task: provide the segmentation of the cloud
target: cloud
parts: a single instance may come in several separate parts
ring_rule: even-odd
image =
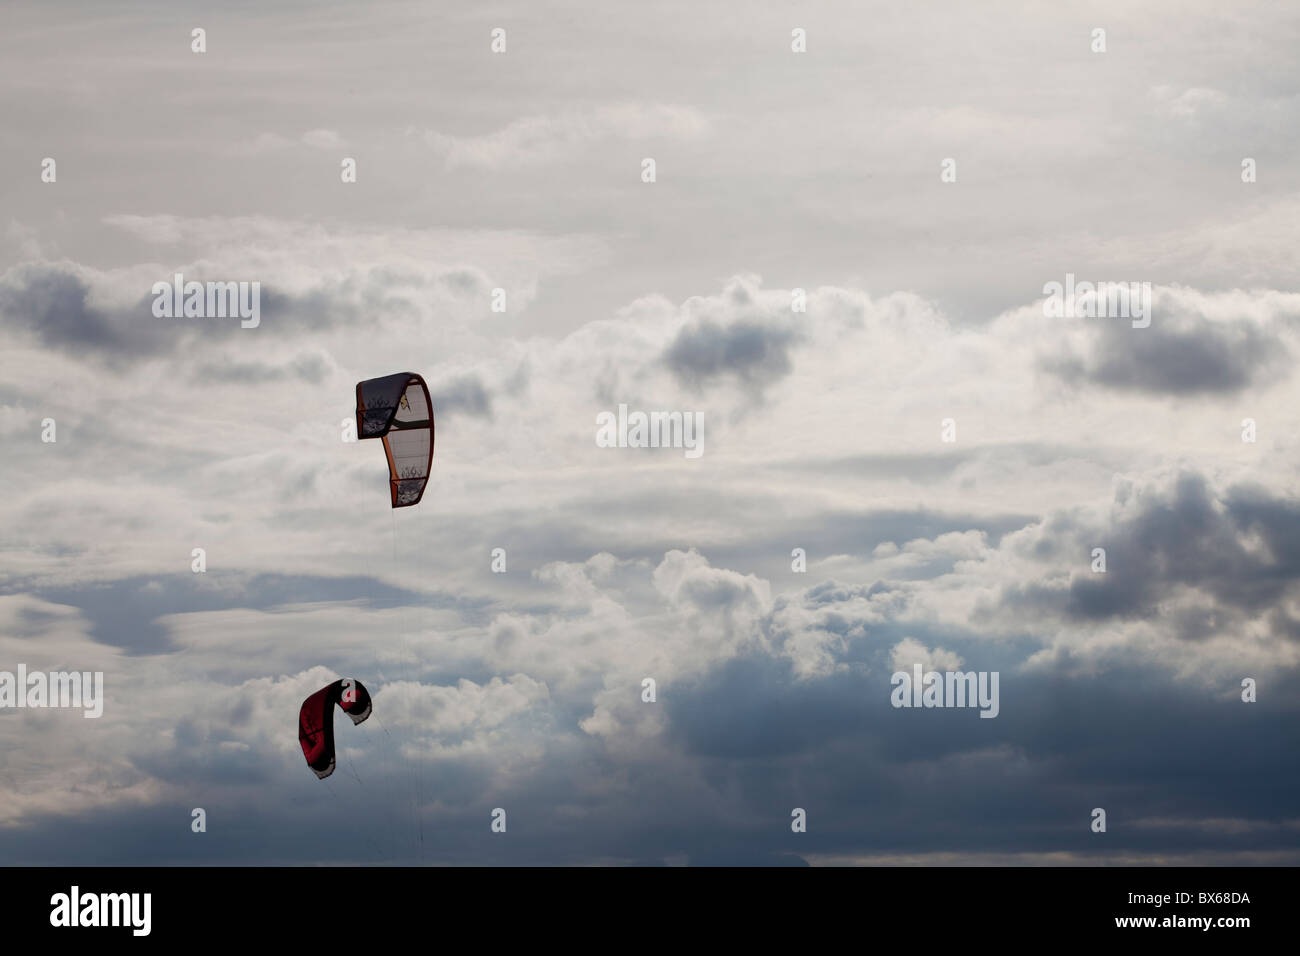
[[[692,140],[706,135],[710,124],[704,114],[690,107],[677,105],[627,103],[597,107],[590,110],[528,116],[515,120],[493,133],[477,136],[456,136],[437,131],[425,131],[422,138],[443,160],[448,168],[467,167],[493,170],[510,167],[553,163],[574,158],[593,145],[612,140]]]
[[[1170,9],[1116,12],[1124,70],[1104,70],[1066,14],[1003,5],[959,10],[919,53],[907,15],[872,24],[873,57],[837,39],[861,34],[851,13],[809,25],[810,55],[791,57],[784,12],[756,7],[740,32],[727,11],[696,5],[688,27],[652,9],[620,8],[615,45],[600,24],[532,15],[503,58],[476,42],[435,44],[381,4],[365,11],[366,45],[337,17],[284,57],[295,14],[269,10],[240,35],[239,64],[194,71],[166,24],[103,16],[92,36],[30,28],[17,55],[0,59],[6,139],[57,157],[59,180],[10,191],[0,253],[0,664],[103,669],[108,697],[102,720],[64,711],[0,710],[0,854],[15,864],[425,863],[1297,863],[1294,751],[1300,605],[1295,589],[1296,376],[1300,197],[1281,158],[1296,154],[1296,98],[1277,83],[1293,57],[1284,28],[1219,35]],[[357,381],[407,368],[423,373],[437,394],[438,439],[430,488],[418,508],[391,510],[378,444],[343,441]],[[373,720],[339,728],[339,771],[324,785],[303,765],[294,720],[305,695],[342,675],[361,677],[376,696]],[[262,282],[264,320],[257,330],[152,319],[148,291],[180,270],[189,278]],[[1000,715],[890,707],[890,672],[912,658],[1001,673]],[[1038,290],[1068,270],[1086,279],[1152,282],[1154,322],[1045,319]],[[595,415],[618,406],[704,414],[704,456],[595,446]],[[168,81],[102,48],[166,53]],[[508,807],[511,839],[488,840],[485,808]],[[1085,824],[1098,804],[1118,823],[1102,846]],[[358,75],[421,74],[369,96]],[[891,91],[863,123],[863,92],[884,75]],[[341,150],[360,150],[358,183],[338,181]],[[100,99],[157,105],[95,120]],[[97,70],[34,70],[68,55]],[[661,161],[654,185],[634,175],[645,155]],[[185,830],[198,805],[209,809],[209,834]],[[808,809],[809,832],[790,834],[790,808]],[[942,158],[958,160],[958,183],[939,183]],[[1243,157],[1258,159],[1259,183],[1240,182]],[[1259,702],[1241,701],[1242,678],[1258,680]],[[1107,574],[1091,570],[1094,547],[1107,548]],[[707,47],[729,36],[725,69]],[[446,36],[480,29],[471,11]]]
[[[956,671],[962,666],[963,661],[960,655],[942,648],[927,649],[925,645],[913,638],[907,638],[892,647],[891,665],[895,672],[906,672],[910,674],[914,665],[921,664],[923,672],[938,671]]]
[[[1217,321],[1182,309],[1169,297],[1163,297],[1153,305],[1161,311],[1149,328],[1134,329],[1123,319],[1096,319],[1082,354],[1069,353],[1044,360],[1044,368],[1075,384],[1085,382],[1100,386],[1168,394],[1238,394],[1251,384],[1266,383],[1287,366],[1288,345],[1276,329],[1246,317],[1234,322]]]
[[[1251,484],[1216,487],[1204,475],[1187,470],[1140,486],[1126,480],[1118,482],[1110,508],[1099,512],[1058,513],[1005,539],[1005,553],[1020,572],[1004,585],[993,617],[987,603],[977,617],[1006,622],[1028,616],[1056,635],[1031,663],[1065,671],[1110,665],[1127,656],[1150,662],[1155,660],[1184,677],[1214,682],[1249,669],[1296,666],[1300,661],[1296,624],[1300,555],[1290,542],[1300,516],[1293,499]],[[1105,548],[1106,572],[1091,570],[1094,548]]]
[[[314,148],[325,150],[335,150],[348,148],[348,144],[337,131],[328,129],[316,129],[304,133],[301,138],[302,142]]]
[[[149,311],[150,300],[142,297],[135,309],[105,307],[95,303],[92,288],[83,272],[69,265],[29,265],[12,269],[0,278],[0,314],[8,327],[28,332],[48,347],[71,351],[92,350],[116,359],[125,359],[152,352],[159,347],[160,339],[145,326],[150,322],[157,323]]]
[[[682,331],[665,352],[664,358],[670,369],[685,383],[698,388],[720,378],[732,376],[749,386],[761,390],[762,385],[787,375],[793,367],[787,350],[795,337],[790,329],[771,329],[757,323],[741,321],[726,327],[704,320]]]
[[[1048,682],[1015,666],[1030,648],[993,650],[986,633],[941,624],[943,596],[968,569],[950,569],[905,587],[810,584],[774,596],[768,580],[713,564],[697,551],[670,551],[652,565],[607,553],[541,570],[542,607],[504,611],[492,620],[450,607],[436,619],[404,602],[328,601],[247,611],[248,585],[273,594],[303,593],[301,582],[254,580],[216,592],[211,611],[183,611],[161,618],[173,644],[160,653],[129,657],[90,640],[85,618],[74,607],[17,596],[0,599],[9,657],[103,667],[110,692],[102,724],[84,729],[54,713],[8,713],[0,723],[0,738],[14,733],[43,755],[20,782],[8,777],[0,836],[16,859],[26,859],[51,821],[108,820],[143,809],[131,832],[150,833],[157,814],[181,813],[200,799],[214,828],[238,805],[245,827],[275,829],[278,839],[252,849],[252,860],[328,859],[316,836],[322,827],[352,826],[356,859],[394,862],[483,860],[481,848],[465,838],[466,807],[506,805],[514,820],[529,819],[530,843],[507,859],[666,861],[681,853],[695,861],[770,862],[783,852],[762,823],[764,806],[849,806],[878,824],[863,831],[833,816],[815,849],[869,855],[901,850],[916,854],[966,852],[975,860],[990,849],[965,824],[997,810],[999,852],[1029,852],[1048,831],[1064,851],[1092,855],[1069,842],[1071,804],[1061,767],[1088,774],[1094,798],[1121,807],[1134,779],[1123,761],[1085,771],[1079,737],[1116,734],[1135,755],[1159,741],[1165,767],[1145,766],[1138,783],[1158,789],[1192,765],[1241,746],[1236,736],[1214,732],[1214,701],[1144,664],[1144,676]],[[928,667],[1002,669],[1002,710],[993,747],[981,727],[948,723],[944,732],[889,708],[887,673],[916,660]],[[295,708],[307,694],[340,675],[363,676],[375,697],[375,718],[360,727],[342,727],[334,800],[303,769],[292,731]],[[1230,827],[1198,826],[1234,804],[1227,790],[1210,787],[1147,833],[1152,853],[1175,834],[1179,846],[1211,850],[1296,852],[1278,844],[1277,808],[1261,799]],[[927,814],[953,821],[935,835],[907,829],[896,795],[919,781]],[[802,632],[836,635],[821,647],[840,666],[799,671]],[[1047,802],[1039,817],[1016,822],[1025,788]],[[145,860],[183,860],[186,847],[155,841]],[[67,777],[68,762],[93,745],[100,758]],[[291,795],[294,815],[255,797],[268,791]],[[949,627],[947,638],[887,637],[895,626],[923,633]],[[646,675],[657,679],[657,701],[641,698]],[[56,859],[87,859],[55,841]],[[1112,681],[1146,687],[1145,698]]]
[[[492,419],[492,404],[490,395],[477,375],[467,374],[436,384],[430,388],[430,394],[435,410],[439,415],[448,414],[463,414],[470,417]]]
[[[227,364],[211,363],[198,366],[194,372],[201,381],[253,384],[261,384],[284,379],[294,379],[311,384],[320,384],[324,379],[333,360],[324,355],[307,353],[296,357],[287,363],[278,365],[262,362],[232,362]]]

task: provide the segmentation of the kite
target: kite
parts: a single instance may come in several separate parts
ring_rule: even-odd
[[[299,714],[299,741],[308,764],[320,779],[327,777],[335,770],[335,749],[332,706],[336,703],[351,719],[354,725],[359,724],[370,716],[372,710],[370,694],[359,680],[341,679],[328,685],[304,700]]]
[[[434,442],[434,425],[431,400],[424,379],[416,373],[404,372],[359,382],[356,387],[356,413],[358,440],[382,438],[389,469],[392,508],[412,506],[420,502],[430,474]]]

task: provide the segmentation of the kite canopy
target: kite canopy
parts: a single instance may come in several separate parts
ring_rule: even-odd
[[[434,441],[434,426],[431,401],[427,387],[422,377],[415,373],[403,372],[360,382],[356,387],[357,434],[359,439],[382,438],[389,468],[392,508],[415,505],[420,501],[430,474]]]
[[[299,717],[299,740],[307,763],[320,779],[327,777],[335,770],[335,747],[332,710],[335,703],[351,718],[354,725],[364,722],[371,714],[371,697],[360,681],[340,678],[310,696],[302,704]]]

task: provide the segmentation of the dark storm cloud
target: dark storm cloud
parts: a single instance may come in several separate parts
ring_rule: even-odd
[[[657,744],[608,746],[576,729],[586,691],[555,690],[559,733],[547,734],[544,754],[500,783],[491,772],[492,758],[395,759],[399,747],[420,754],[411,730],[354,729],[336,775],[325,785],[306,772],[293,748],[249,753],[220,722],[176,718],[170,747],[145,749],[130,758],[134,769],[195,796],[150,807],[86,810],[76,818],[30,815],[22,828],[0,829],[0,850],[11,863],[293,863],[339,861],[339,847],[321,835],[347,832],[347,862],[520,864],[606,861],[746,865],[798,864],[819,853],[839,856],[942,853],[985,854],[1055,851],[1099,861],[1118,854],[1274,853],[1291,862],[1300,861],[1300,834],[1282,825],[1300,798],[1300,768],[1275,758],[1300,746],[1286,703],[1250,708],[1159,670],[1122,668],[1070,680],[1017,671],[1025,649],[995,635],[877,625],[846,606],[833,628],[852,639],[836,659],[845,666],[825,676],[799,680],[785,660],[755,649],[691,676],[661,682],[659,701],[668,726]],[[1001,672],[1000,715],[988,721],[972,710],[897,710],[890,705],[890,648],[902,629],[963,655],[963,668]],[[825,582],[809,587],[801,603],[820,610],[891,592],[889,586]],[[1260,493],[1239,492],[1228,507],[1243,525],[1274,518],[1276,502]],[[484,840],[485,807],[508,807],[511,840]],[[1111,825],[1103,841],[1088,829],[1092,807],[1106,807]],[[208,810],[208,833],[195,838],[186,827],[193,805]],[[808,812],[808,833],[790,832],[791,809]],[[278,585],[310,596],[310,583],[286,579]],[[1172,495],[1170,503],[1198,497],[1194,484]],[[344,598],[357,590],[332,583],[330,595]],[[293,740],[292,714],[285,714],[285,739]],[[410,596],[394,591],[387,600],[404,604]],[[1231,819],[1238,832],[1207,822]],[[377,707],[382,708],[384,684],[376,681]],[[412,807],[425,804],[421,825]]]
[[[943,642],[965,654],[967,668],[1001,670],[1001,714],[989,721],[971,711],[894,709],[888,702],[890,666],[878,653],[871,668],[802,683],[793,681],[780,662],[764,658],[738,659],[664,695],[674,734],[688,752],[717,767],[712,783],[754,815],[770,815],[771,828],[753,833],[751,848],[775,851],[785,837],[790,807],[804,807],[820,832],[804,852],[837,845],[862,853],[905,849],[987,851],[1001,838],[1006,848],[1024,851],[1049,847],[1090,855],[1130,850],[1286,849],[1294,858],[1300,854],[1300,837],[1259,832],[1242,839],[1205,830],[1197,821],[1228,816],[1274,824],[1288,817],[1300,789],[1300,771],[1288,763],[1269,778],[1272,791],[1244,786],[1222,767],[1273,766],[1268,754],[1293,746],[1294,726],[1151,671],[1108,672],[1094,679],[1064,681],[1012,672],[1010,656],[949,634]],[[1110,843],[1089,842],[1088,814],[1097,805],[1111,813]],[[1182,819],[1175,833],[1138,829],[1134,820],[1168,815]],[[1185,793],[1184,775],[1197,783],[1194,797]]]
[[[1224,502],[1227,515],[1236,527],[1261,536],[1278,575],[1290,580],[1300,569],[1300,503],[1293,498],[1282,498],[1261,487],[1252,485],[1238,485],[1229,490]]]
[[[429,388],[435,414],[440,417],[447,414],[463,414],[467,416],[491,420],[492,416],[492,404],[490,394],[476,374],[467,374]]]
[[[499,792],[473,760],[393,762],[389,748],[410,743],[359,727],[348,738],[353,747],[328,785],[314,779],[289,747],[280,759],[230,751],[219,725],[204,730],[181,718],[171,750],[134,760],[135,767],[194,795],[180,802],[29,819],[27,826],[0,831],[0,850],[11,863],[254,863],[338,861],[340,850],[328,834],[348,833],[345,860],[355,863],[581,863],[600,859],[653,864],[683,857],[693,864],[769,865],[832,854],[1066,852],[1085,860],[1126,853],[1276,852],[1300,861],[1300,835],[1282,825],[1300,798],[1300,768],[1275,758],[1300,746],[1293,724],[1151,671],[1122,671],[1066,681],[1002,673],[1001,715],[984,721],[973,710],[909,710],[890,707],[888,674],[878,654],[873,667],[799,683],[781,662],[756,655],[729,662],[693,680],[664,688],[660,700],[676,750],[608,750],[577,734]],[[511,840],[483,839],[487,806],[508,809]],[[1006,658],[983,656],[974,643],[960,648],[973,668],[1002,667]],[[191,807],[207,809],[209,831],[200,838],[188,832]],[[1090,811],[1105,807],[1111,824],[1103,839],[1089,830]],[[808,812],[808,833],[790,832],[791,809]],[[1240,833],[1206,824],[1215,819],[1240,822]],[[606,788],[576,786],[587,775],[608,782]],[[426,803],[422,829],[412,808],[418,797]],[[1271,768],[1262,786],[1257,768]]]
[[[299,294],[284,293],[262,282],[260,294],[261,322],[256,331],[282,331],[295,333],[307,330],[318,331],[361,322],[368,315],[385,314],[382,309],[395,303],[386,303],[376,290],[370,289],[365,293],[366,305],[356,305],[341,300],[339,296],[323,290],[313,290]],[[194,320],[203,322],[205,327],[217,326],[239,328],[238,320]],[[403,301],[404,308],[409,306]]]
[[[730,378],[758,391],[788,374],[793,369],[789,351],[799,338],[794,330],[747,319],[725,324],[709,319],[695,321],[683,328],[665,350],[661,359],[681,383],[698,389]]]
[[[286,604],[362,600],[375,607],[393,607],[424,603],[426,598],[367,577],[318,577],[260,574],[250,578],[212,572],[202,575],[191,574],[125,578],[95,586],[17,589],[12,593],[28,593],[50,603],[77,607],[91,622],[90,634],[96,641],[118,647],[132,655],[175,651],[159,619],[166,615],[237,608],[266,609]]]
[[[150,309],[152,297],[142,298],[135,308],[111,311],[92,305],[89,301],[91,290],[85,281],[72,271],[55,266],[28,266],[10,272],[0,280],[0,316],[9,327],[33,333],[43,345],[78,354],[92,352],[119,360],[150,354],[161,348],[164,340]]]
[[[1158,314],[1149,328],[1132,328],[1128,319],[1087,319],[1100,324],[1085,354],[1046,358],[1042,362],[1044,369],[1073,384],[1086,383],[1119,389],[1171,395],[1230,394],[1267,381],[1288,359],[1286,347],[1276,334],[1248,322],[1222,323],[1191,315],[1166,318]]]
[[[300,294],[286,294],[264,284],[259,285],[259,325],[243,330],[240,318],[158,317],[153,312],[155,297],[150,286],[133,306],[109,309],[92,304],[93,290],[83,277],[70,269],[59,265],[31,264],[14,269],[0,278],[0,323],[35,336],[44,345],[77,357],[94,356],[116,364],[179,352],[193,336],[229,335],[240,330],[261,336],[322,330],[344,324],[356,325],[373,316],[390,317],[415,308],[404,296],[388,294],[377,278],[357,291],[357,304],[342,300],[340,296],[319,289]],[[281,369],[261,363],[205,366],[200,372],[213,380],[241,382],[267,382],[287,374],[315,382],[324,372],[317,359],[298,359]],[[174,275],[168,273],[156,281],[171,283]],[[199,276],[186,275],[186,281],[210,281]]]
[[[1063,514],[1045,522],[1032,551],[1046,560],[1077,554],[1081,568],[1064,591],[1037,582],[1009,589],[1004,596],[1006,606],[1024,610],[1051,609],[1080,620],[1150,617],[1187,589],[1212,600],[1212,607],[1165,608],[1164,612],[1184,639],[1194,639],[1225,632],[1249,618],[1270,613],[1300,580],[1300,503],[1252,486],[1235,486],[1218,496],[1204,476],[1183,471],[1169,485],[1120,490],[1119,503],[1129,505],[1109,527],[1093,527]],[[1090,573],[1087,569],[1092,547],[1106,549],[1107,573]],[[1273,622],[1289,627],[1276,610]]]

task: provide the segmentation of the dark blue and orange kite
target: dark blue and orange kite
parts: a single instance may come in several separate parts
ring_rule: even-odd
[[[434,447],[434,425],[431,399],[423,378],[415,373],[403,372],[360,382],[356,385],[356,410],[357,436],[359,440],[381,438],[389,468],[391,500],[393,509],[419,504],[429,478]]]

